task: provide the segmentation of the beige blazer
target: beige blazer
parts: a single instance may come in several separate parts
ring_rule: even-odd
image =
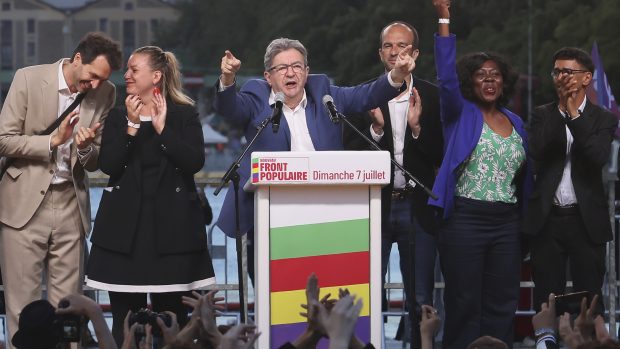
[[[58,70],[61,60],[55,63],[28,67],[17,70],[0,114],[0,155],[16,158],[0,182],[0,222],[16,229],[23,227],[32,217],[41,203],[50,185],[56,163],[49,151],[50,136],[35,136],[34,134],[45,130],[58,116]],[[71,167],[74,186],[78,200],[81,218],[86,234],[90,232],[91,221],[88,178],[84,170],[93,171],[97,169],[102,127],[99,127],[97,138],[93,141],[93,149],[84,160],[84,165],[78,160],[75,145],[71,144]],[[91,90],[81,103],[78,126],[90,127],[99,121],[103,127],[104,121],[115,102],[115,87],[111,82],[105,82],[95,90]]]

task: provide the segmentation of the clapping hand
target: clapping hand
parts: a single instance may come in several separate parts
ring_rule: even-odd
[[[78,149],[84,149],[91,145],[96,136],[96,132],[101,125],[98,121],[94,126],[89,128],[85,127],[80,127],[76,134],[75,133],[74,141]]]
[[[420,118],[422,111],[422,104],[421,99],[418,92],[416,88],[412,88],[412,92],[409,99],[409,105],[407,117],[408,124],[414,136],[418,137],[421,131]]]
[[[581,102],[577,100],[577,95],[579,91],[580,87],[577,80],[575,78],[574,74],[564,74],[557,77],[554,81],[558,95],[559,99],[559,106],[562,111],[566,112],[573,118],[579,116],[578,109]]]
[[[161,94],[157,88],[153,93],[154,111],[152,118],[153,127],[158,134],[161,134],[165,126],[166,119],[167,113],[167,107],[166,100],[162,94]]]

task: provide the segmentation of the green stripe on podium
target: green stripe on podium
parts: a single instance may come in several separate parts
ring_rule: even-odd
[[[345,253],[367,251],[369,250],[369,219],[359,219],[357,220],[352,220],[294,226],[271,228],[271,243],[270,248],[271,260]]]

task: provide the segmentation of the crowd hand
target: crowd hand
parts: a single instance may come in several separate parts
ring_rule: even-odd
[[[433,338],[439,329],[441,321],[437,313],[437,310],[432,307],[433,306],[423,304],[421,307],[422,315],[421,313],[420,330],[422,338]]]
[[[556,319],[555,300],[555,296],[553,293],[549,293],[548,302],[541,304],[541,310],[536,314],[532,318],[532,323],[534,330],[545,328],[554,329],[556,328]]]
[[[566,346],[570,349],[575,349],[586,341],[581,334],[579,330],[572,328],[570,322],[570,313],[565,313],[560,316],[559,323],[559,333]]]
[[[200,311],[201,331],[205,340],[211,343],[212,347],[217,347],[220,343],[222,339],[222,335],[217,327],[216,316],[218,316],[218,312],[224,309],[223,305],[217,304],[219,302],[224,300],[224,297],[216,297],[217,290],[211,290],[204,296],[202,296],[199,308]]]
[[[116,349],[117,346],[107,325],[100,307],[95,301],[83,295],[76,294],[72,294],[62,298],[59,302],[59,305],[55,313],[60,315],[71,314],[85,316],[91,321],[99,343],[99,348],[104,349]]]
[[[225,50],[225,54],[222,58],[221,63],[221,75],[220,80],[223,86],[230,86],[234,83],[235,77],[241,66],[241,61],[234,56],[229,50]]]
[[[128,95],[125,100],[125,104],[127,111],[127,117],[131,122],[136,123],[140,123],[140,119],[139,116],[142,109],[144,105],[138,95]]]
[[[421,128],[420,123],[420,118],[422,111],[422,104],[421,99],[418,92],[416,88],[413,88],[409,99],[409,106],[407,116],[408,124],[414,135],[414,136],[418,137],[420,133]]]
[[[96,131],[100,128],[101,124],[97,122],[94,126],[90,128],[84,127],[80,127],[76,134],[75,133],[74,141],[78,149],[84,149],[91,145],[96,136]]]
[[[195,310],[191,316],[190,320],[178,333],[170,342],[166,341],[169,345],[170,348],[202,348],[201,342],[194,342],[200,334],[200,319]]]
[[[401,50],[398,55],[396,61],[395,65],[391,72],[391,76],[392,80],[396,83],[402,83],[406,77],[414,70],[416,65],[415,62],[419,53],[419,50],[413,50],[412,45],[408,45],[408,46]]]
[[[256,332],[256,326],[247,324],[241,324],[233,327],[228,330],[225,335],[222,336],[222,340],[218,348],[221,349],[247,349],[252,348],[255,342],[260,334],[260,332]]]
[[[595,295],[592,300],[589,307],[587,307],[587,299],[585,296],[582,300],[581,305],[581,310],[579,315],[574,321],[574,328],[580,332],[585,341],[593,340],[595,335],[595,321],[594,323],[595,314],[598,303],[599,296]]]
[[[601,315],[599,315],[594,319],[595,329],[596,339],[601,343],[605,343],[613,340],[610,335],[606,325],[604,319]]]
[[[50,145],[52,149],[53,149],[63,144],[72,137],[75,125],[76,125],[79,119],[78,115],[78,111],[72,111],[60,124],[57,130],[55,131],[50,140]]]
[[[136,349],[135,342],[135,333],[139,325],[138,323],[134,323],[130,328],[129,325],[129,319],[132,313],[130,309],[127,314],[124,320],[123,332],[124,334],[123,338],[124,338],[121,349]]]
[[[349,292],[348,288],[339,288],[339,299],[341,299],[345,297],[350,295],[350,290]]]
[[[132,313],[133,312],[129,311],[124,320],[124,340],[121,349],[151,349],[153,341],[152,330],[151,324],[143,325],[135,323],[129,328],[129,319]],[[144,335],[140,341],[136,348],[136,340],[135,342],[136,332],[140,330],[144,330]]]
[[[439,18],[450,18],[450,13],[449,9],[451,4],[451,0],[433,0],[432,2],[434,7],[435,7],[437,14]]]
[[[101,312],[99,305],[91,299],[83,295],[76,294],[72,294],[62,298],[59,302],[59,306],[56,311],[56,314],[62,315],[69,314],[78,315],[82,315],[90,318],[98,312]],[[64,308],[63,305],[68,305]]]
[[[154,115],[152,115],[152,121],[153,127],[157,133],[157,134],[161,134],[165,126],[166,119],[167,113],[167,105],[166,100],[159,91],[160,90],[155,90],[153,94],[154,108]]]
[[[222,297],[214,297],[218,290],[212,290],[204,296],[195,291],[192,292],[193,297],[182,296],[182,303],[193,308],[189,324],[182,330],[178,337],[182,337],[188,340],[195,338],[195,328],[203,341],[210,343],[212,347],[217,347],[221,340],[222,335],[218,329],[215,319],[217,315],[217,311],[224,309],[222,305],[215,304],[225,299]],[[187,327],[188,331],[184,331]]]
[[[177,321],[177,317],[175,313],[170,311],[165,311],[171,318],[171,326],[166,326],[165,322],[159,317],[157,317],[156,321],[162,332],[164,343],[168,344],[173,342],[179,332],[179,325]]]
[[[355,296],[347,295],[336,302],[332,310],[329,313],[324,306],[315,301],[314,302],[319,308],[319,318],[322,325],[326,330],[330,341],[329,349],[343,348],[347,348],[352,338],[355,326],[363,305],[362,299],[355,300]]]
[[[300,315],[307,318],[308,322],[308,331],[317,336],[321,337],[327,335],[326,329],[322,325],[319,318],[319,308],[317,304],[318,303],[327,308],[336,301],[328,299],[332,294],[325,294],[319,301],[320,290],[318,283],[318,279],[315,273],[312,273],[308,278],[306,286],[306,304],[300,305],[306,312],[300,312]]]

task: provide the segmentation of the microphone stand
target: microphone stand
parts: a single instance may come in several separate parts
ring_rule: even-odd
[[[410,343],[411,348],[418,348],[421,341],[418,320],[419,316],[417,308],[416,292],[415,287],[415,229],[411,229],[413,246],[408,254],[411,260],[407,261],[410,266],[410,292],[413,297],[410,303],[410,310],[409,308],[411,322]],[[426,192],[428,196],[436,200],[438,197],[414,176],[401,165],[391,156],[390,157],[391,163],[396,167],[401,170],[407,179],[407,184],[413,188],[417,185]],[[340,120],[344,121],[346,125],[361,137],[374,149],[380,151],[384,150],[377,143],[370,139],[352,124],[344,114],[337,112],[337,117],[332,120],[334,123],[338,123]],[[403,277],[403,282],[405,285],[405,281]],[[404,330],[406,333],[406,325]],[[405,334],[403,338],[407,338]]]
[[[247,236],[241,233],[240,228],[239,189],[239,182],[240,178],[237,170],[239,169],[241,161],[246,154],[267,125],[272,121],[272,117],[268,117],[262,121],[257,128],[257,132],[247,145],[243,151],[231,165],[222,178],[220,183],[214,192],[214,195],[217,196],[223,187],[230,181],[233,183],[235,207],[235,226],[236,248],[236,254],[239,280],[240,318],[243,323],[248,323],[248,290],[247,281],[248,277],[247,262]]]
[[[390,156],[391,163],[400,170],[402,171],[405,176],[409,178],[407,184],[414,188],[418,186],[425,191],[428,196],[434,199],[438,199],[437,195],[435,194],[427,187],[408,171],[391,157]],[[385,150],[377,145],[377,143],[370,139],[353,125],[348,119],[345,115],[338,112],[337,115],[339,117],[332,120],[335,124],[341,120],[344,121],[347,126],[355,132],[367,142],[370,146],[379,151]]]

